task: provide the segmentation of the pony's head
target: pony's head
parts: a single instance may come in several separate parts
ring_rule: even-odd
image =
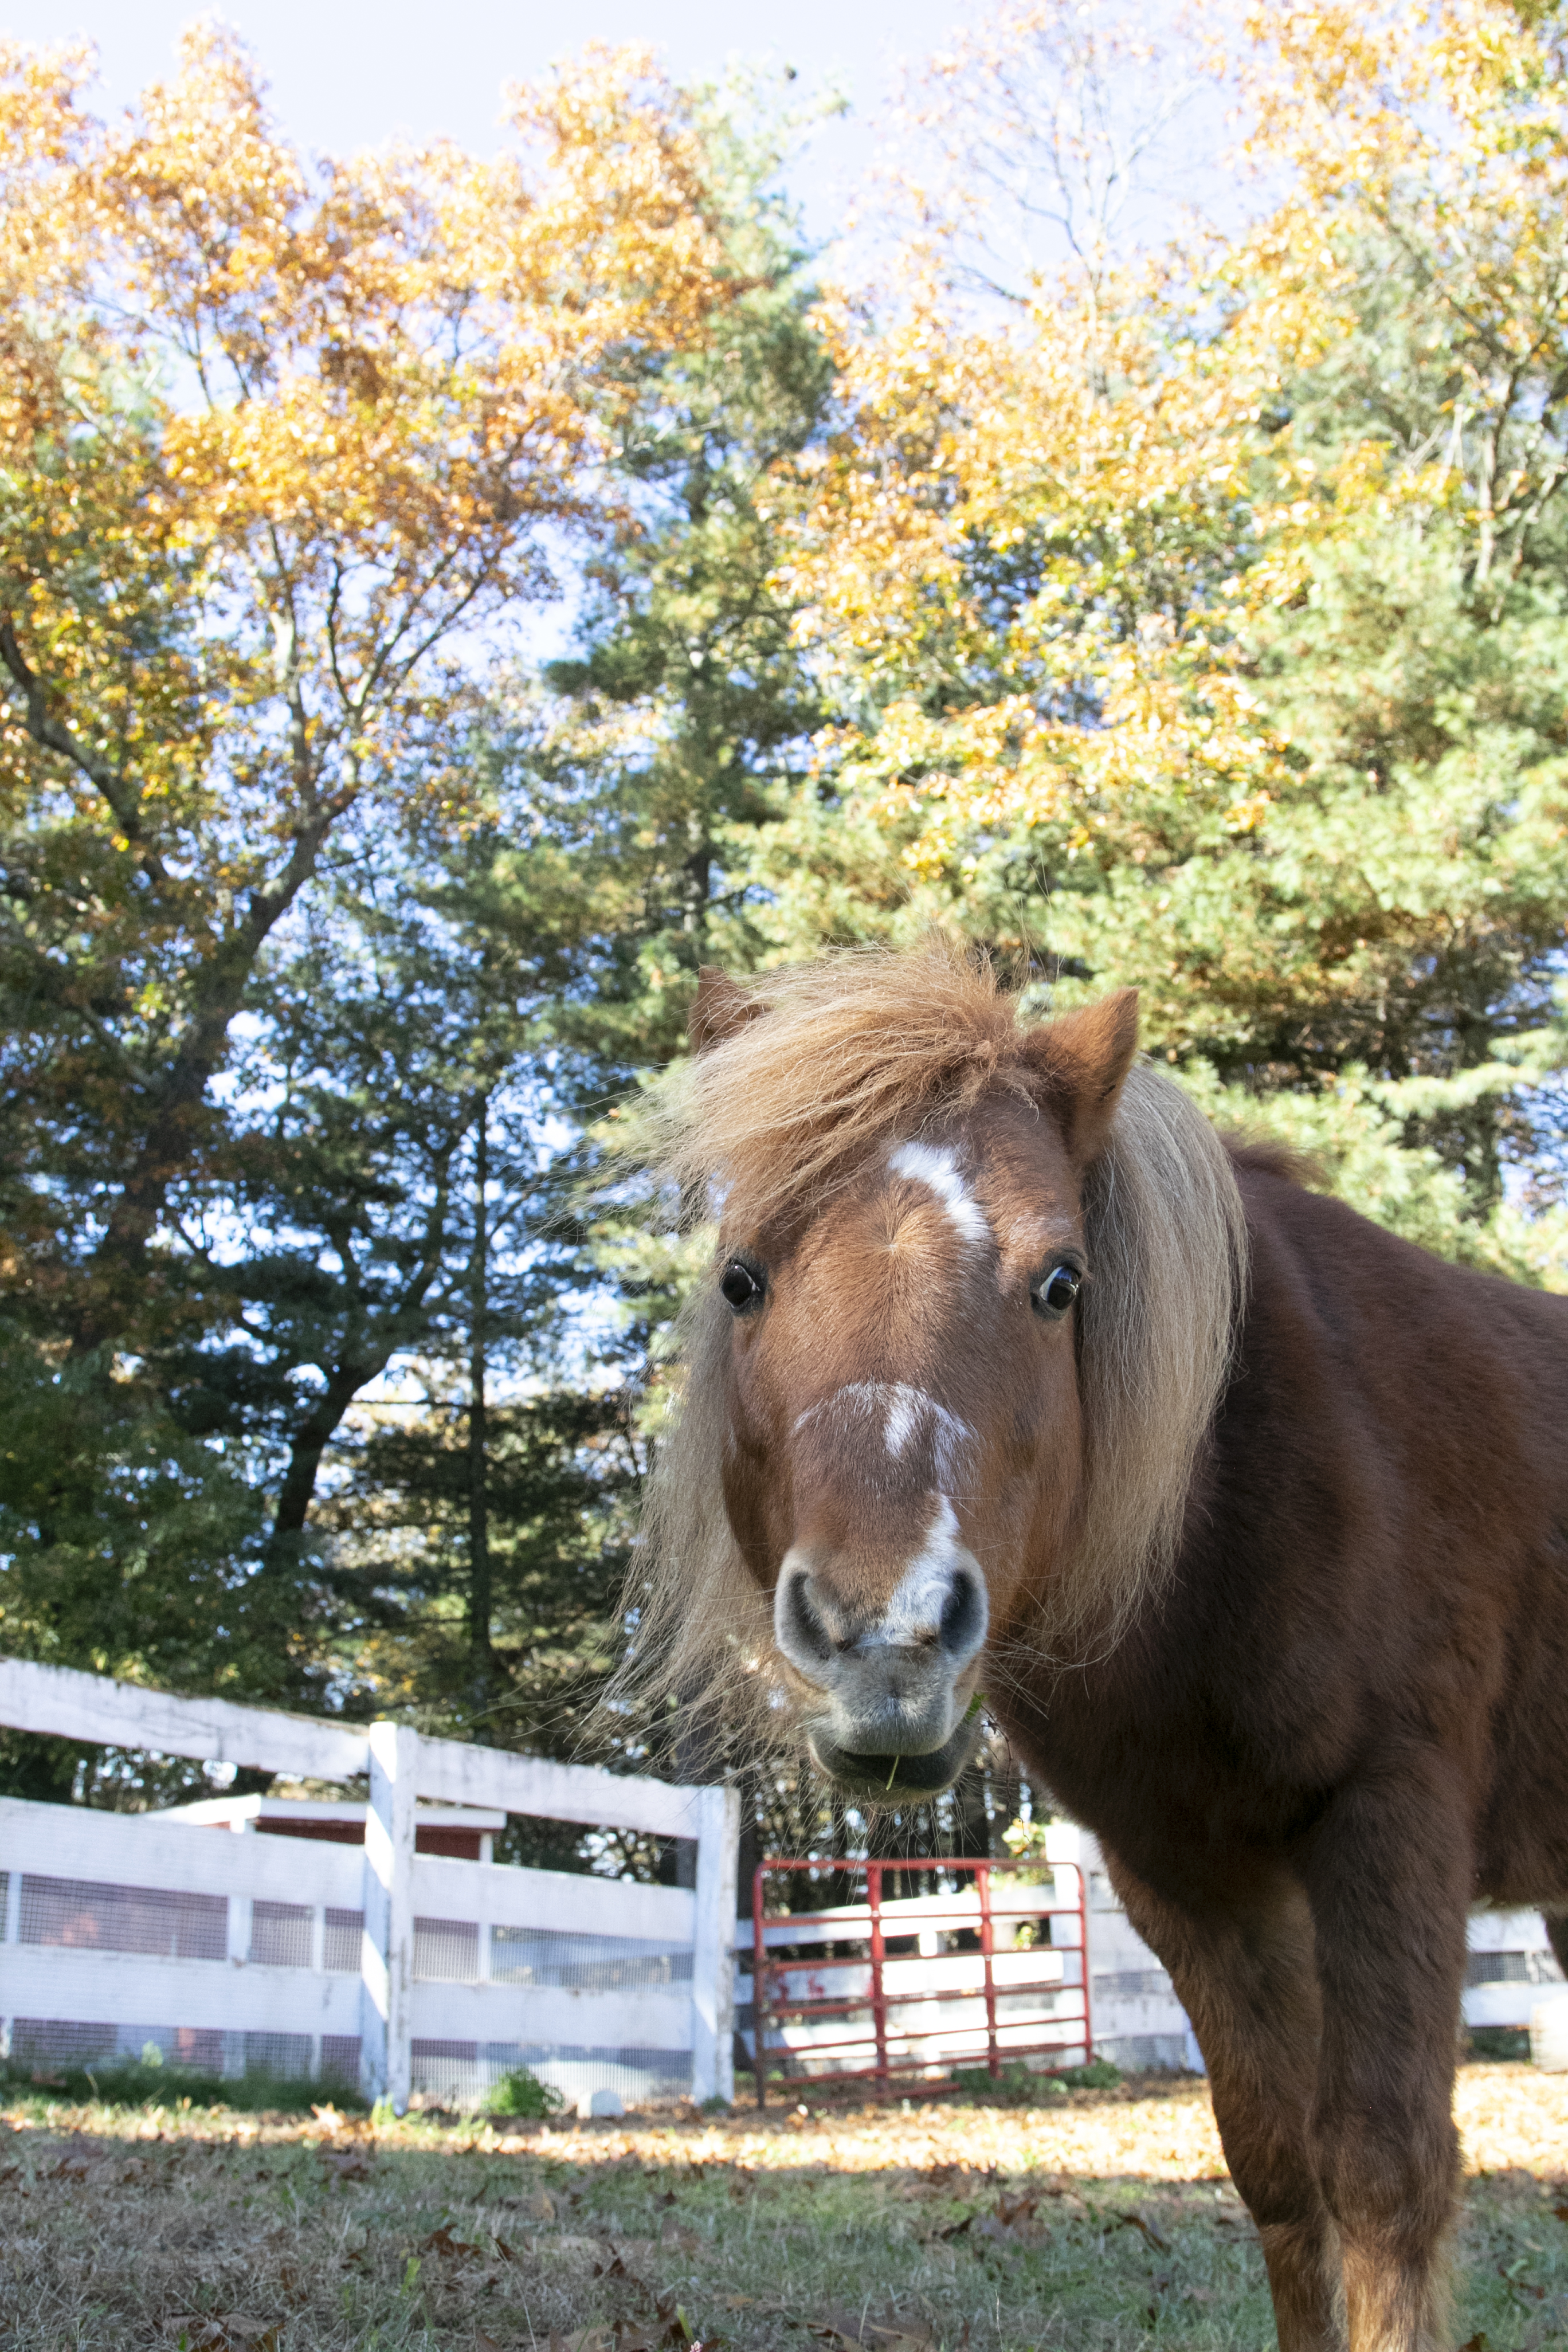
[[[693,1055],[663,1097],[664,1168],[717,1211],[720,1234],[709,1280],[688,1321],[688,1391],[648,1517],[652,1581],[639,1643],[679,1691],[738,1682],[782,1701],[828,1774],[860,1793],[935,1790],[952,1780],[974,1752],[979,1696],[1027,1649],[1113,1635],[1171,1557],[1196,1446],[1212,1414],[1227,1357],[1244,1240],[1234,1181],[1218,1139],[1173,1086],[1135,1066],[1137,1000],[1130,991],[1058,1019],[1024,1026],[992,976],[932,946],[911,954],[854,953],[768,979],[755,992],[705,971],[692,1016]]]

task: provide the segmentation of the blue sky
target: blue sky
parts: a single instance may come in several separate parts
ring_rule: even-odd
[[[216,12],[241,32],[261,58],[281,125],[306,150],[344,152],[399,134],[448,136],[481,152],[499,141],[500,89],[594,38],[652,41],[681,78],[719,71],[730,57],[773,57],[795,66],[808,88],[835,74],[849,85],[856,109],[848,121],[824,125],[794,176],[815,235],[830,235],[850,185],[870,154],[868,121],[898,60],[923,56],[974,13],[950,0],[795,0],[786,8],[755,0],[584,0],[568,6],[488,0],[232,0]],[[99,46],[107,103],[116,107],[167,71],[178,29],[202,11],[189,0],[0,0],[0,28],[14,37],[40,42],[85,36]]]

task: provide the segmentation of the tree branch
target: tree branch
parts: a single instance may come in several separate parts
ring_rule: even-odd
[[[24,699],[26,731],[38,745],[70,761],[99,791],[145,873],[160,888],[166,888],[170,878],[157,850],[145,839],[141,827],[140,796],[112,764],[96,757],[64,722],[49,714],[46,687],[24,657],[11,619],[0,620],[0,658]]]

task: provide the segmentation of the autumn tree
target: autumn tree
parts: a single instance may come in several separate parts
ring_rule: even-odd
[[[6,299],[0,349],[0,801],[5,803],[0,982],[6,1000],[7,1389],[38,1448],[13,1464],[4,1501],[10,1645],[190,1681],[204,1626],[257,1618],[257,1510],[283,1460],[264,1554],[274,1568],[297,1544],[321,1453],[353,1389],[414,1332],[450,1269],[437,1204],[491,1076],[472,1058],[459,1084],[442,1036],[420,1040],[427,1078],[391,1102],[383,1092],[394,1030],[410,1042],[431,1000],[366,1005],[364,982],[388,956],[347,913],[363,867],[417,866],[480,824],[469,770],[477,711],[506,629],[556,586],[546,554],[606,528],[621,496],[605,465],[636,386],[665,350],[697,347],[734,291],[689,109],[638,52],[596,51],[513,101],[514,150],[485,165],[445,147],[306,168],[269,120],[253,63],[230,36],[207,26],[185,37],[176,75],[117,126],[87,111],[85,57],[6,47],[0,58]],[[180,1610],[182,1565],[206,1552],[212,1609]],[[258,1118],[257,1085],[280,1087],[295,1120]],[[296,1625],[257,1644],[278,1660],[310,1649]],[[120,1494],[125,1522],[91,1530],[93,1503]],[[93,1600],[71,1566],[73,1542],[99,1565]]]
[[[1363,1204],[1436,1245],[1527,1270],[1550,1261],[1555,1226],[1515,1222],[1504,1171],[1551,1199],[1563,1038],[1557,978],[1564,917],[1559,569],[1562,112],[1558,16],[1478,3],[1424,15],[1260,11],[1251,49],[1232,60],[1271,200],[1243,235],[1037,278],[1023,314],[976,326],[925,247],[868,330],[847,306],[841,346],[848,415],[791,573],[845,719],[822,751],[846,809],[879,821],[932,913],[1034,950],[1060,1002],[1119,980],[1142,987],[1147,1035],[1220,1115],[1311,1143]]]
[[[207,26],[185,37],[178,73],[119,129],[97,124],[79,107],[82,59],[5,55],[7,247],[13,280],[0,367],[0,471],[8,933],[29,1173],[68,1208],[74,1349],[114,1344],[163,1265],[158,1236],[171,1182],[201,1151],[232,1026],[265,946],[303,892],[349,811],[461,804],[452,723],[485,632],[552,589],[540,531],[590,519],[589,481],[616,414],[618,356],[695,337],[720,296],[717,251],[689,126],[639,55],[601,52],[514,104],[521,150],[486,166],[445,148],[330,165],[313,178],[270,123],[252,64],[232,37]]]

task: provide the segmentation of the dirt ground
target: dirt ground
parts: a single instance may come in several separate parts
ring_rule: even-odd
[[[1183,2078],[1068,2094],[1031,2108],[921,2101],[880,2107],[811,2097],[809,2108],[512,2127],[419,2116],[376,2128],[327,2111],[309,2121],[179,2106],[145,2112],[45,2105],[43,2095],[0,2110],[0,2352],[628,2352],[723,2344],[739,2352],[838,2352],[855,2343],[890,2352],[1024,2352],[1024,2347],[1258,2352],[1274,2342],[1254,2230],[1226,2179],[1205,2085]],[[1458,2244],[1458,2340],[1478,2352],[1568,2352],[1568,2080],[1514,2063],[1462,2068],[1457,2105],[1468,2169]]]

